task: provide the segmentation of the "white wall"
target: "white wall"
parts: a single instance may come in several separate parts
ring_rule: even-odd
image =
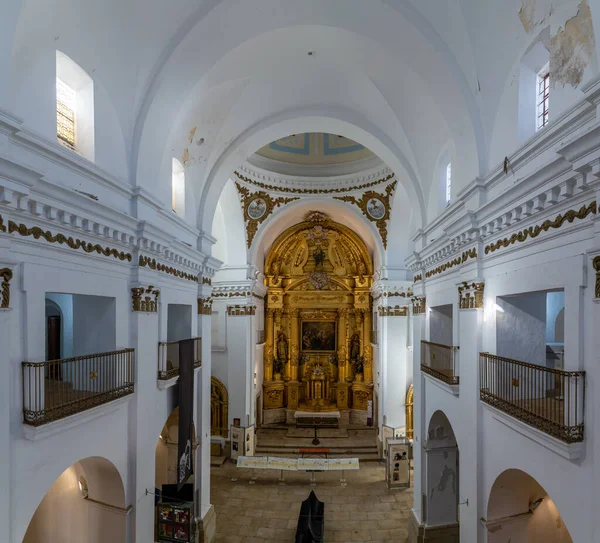
[[[116,350],[116,306],[114,298],[82,295],[73,295],[73,313],[74,317],[73,330],[73,355],[78,356],[96,353],[101,353]]]
[[[192,305],[168,304],[167,327],[167,341],[179,341],[183,339],[187,339],[192,337]]]
[[[432,342],[450,346],[454,345],[453,340],[453,306],[450,304],[439,306],[431,307],[429,314],[430,341]]]
[[[497,355],[505,357],[545,366],[546,354],[546,292],[535,292],[508,297],[498,297],[496,303],[500,309],[496,309],[496,321]]]

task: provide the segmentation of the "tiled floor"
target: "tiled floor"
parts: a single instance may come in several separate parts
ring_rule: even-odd
[[[278,485],[279,471],[238,469],[229,461],[222,466],[211,470],[211,500],[217,513],[217,532],[216,543],[253,543],[264,542],[279,543],[294,542],[296,526],[301,503],[313,489],[318,498],[325,503],[325,543],[334,542],[353,543],[388,541],[403,543],[407,540],[407,520],[412,501],[412,489],[398,490],[388,490],[385,481],[385,470],[382,464],[370,462],[362,463],[360,471],[346,472],[347,487],[341,487],[339,482],[340,472],[324,472],[314,474],[318,485],[312,489],[309,483],[311,474],[299,472],[284,472],[286,484],[282,486]],[[248,482],[252,476],[257,476],[256,483],[251,486]],[[238,477],[238,482],[232,482],[231,477]]]

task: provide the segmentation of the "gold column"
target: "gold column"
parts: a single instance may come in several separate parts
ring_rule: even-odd
[[[347,369],[347,335],[346,331],[347,327],[348,309],[343,308],[338,310],[338,343],[337,347],[338,365],[338,381],[344,381]]]
[[[364,368],[364,378],[365,382],[369,383],[373,382],[373,372],[372,349],[370,341],[371,339],[371,315],[370,311],[364,311],[363,342],[364,340],[363,355],[365,357]]]
[[[295,382],[298,381],[298,366],[299,344],[299,312],[298,308],[290,308],[289,312],[290,326],[290,350],[291,372],[291,380]]]
[[[264,381],[269,382],[273,381],[273,344],[274,324],[273,319],[275,310],[270,307],[267,311],[265,327],[265,337],[264,360]]]

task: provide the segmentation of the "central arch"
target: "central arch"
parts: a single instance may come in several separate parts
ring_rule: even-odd
[[[211,232],[216,206],[224,187],[234,172],[252,153],[271,142],[293,133],[310,132],[319,132],[341,134],[368,148],[382,160],[395,174],[400,184],[406,191],[415,211],[414,222],[416,228],[420,228],[426,223],[426,209],[425,200],[418,176],[410,161],[403,152],[388,135],[361,115],[347,108],[331,107],[316,107],[290,110],[272,116],[251,127],[232,141],[230,145],[220,154],[206,174],[199,202],[198,228],[204,232]]]

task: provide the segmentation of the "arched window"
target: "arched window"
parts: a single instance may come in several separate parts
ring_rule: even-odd
[[[185,213],[185,173],[184,168],[180,161],[173,157],[172,162],[172,210],[181,217],[183,217]]]
[[[451,197],[452,175],[452,166],[450,161],[445,168],[445,198],[446,206],[450,205],[451,201]]]
[[[56,51],[56,97],[57,119],[57,137],[59,143],[92,161],[94,160],[94,88],[93,81],[83,69],[67,56],[60,51]]]

